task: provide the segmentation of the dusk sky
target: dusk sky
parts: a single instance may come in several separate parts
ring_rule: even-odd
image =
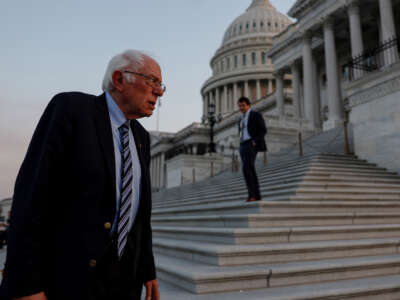
[[[58,0],[16,0],[0,2],[0,26],[1,30],[0,69],[0,199],[12,196],[15,179],[33,132],[44,109],[54,94],[66,91],[80,91],[97,95],[101,94],[101,83],[106,66],[111,57],[129,48],[143,50],[153,55],[160,64],[167,90],[162,99],[159,128],[163,131],[175,132],[192,123],[200,121],[202,104],[200,89],[202,85],[211,75],[209,61],[221,43],[225,31],[233,20],[245,11],[252,0],[149,0],[145,1],[131,0]],[[271,0],[272,4],[281,12],[286,13],[296,0]],[[147,130],[156,130],[156,110],[151,118],[140,120]]]

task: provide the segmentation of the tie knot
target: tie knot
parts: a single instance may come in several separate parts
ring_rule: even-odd
[[[119,132],[122,134],[124,134],[129,131],[130,120],[128,120],[122,124],[119,128]]]

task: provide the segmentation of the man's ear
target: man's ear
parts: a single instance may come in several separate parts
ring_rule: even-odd
[[[118,71],[114,71],[114,73],[112,75],[112,81],[115,89],[120,92],[123,91],[124,87],[124,82],[123,73],[121,71],[117,70]]]

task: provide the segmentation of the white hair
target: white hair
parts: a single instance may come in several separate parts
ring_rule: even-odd
[[[150,56],[140,51],[131,49],[124,52],[113,57],[110,61],[107,67],[102,84],[102,91],[107,92],[114,90],[114,84],[113,86],[112,76],[115,71],[120,70],[120,71],[128,67],[133,71],[137,71],[139,69],[144,66],[145,58]],[[134,82],[135,78],[134,74],[126,74],[129,75],[127,78],[130,82]]]

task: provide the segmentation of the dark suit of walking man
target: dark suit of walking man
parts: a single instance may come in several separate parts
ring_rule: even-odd
[[[146,286],[146,300],[156,300],[160,297],[155,272],[150,221],[151,209],[151,192],[149,171],[150,157],[150,145],[149,134],[135,119],[151,115],[157,100],[165,91],[159,66],[153,59],[135,50],[129,50],[111,59],[103,81],[104,94],[96,96],[75,92],[58,94],[51,100],[37,126],[16,181],[11,216],[9,242],[3,280],[0,289],[1,299],[58,300],[71,300],[140,299],[142,285]]]
[[[261,198],[258,180],[255,168],[255,161],[258,151],[265,151],[267,150],[264,138],[267,132],[264,120],[261,114],[250,109],[250,102],[248,98],[243,97],[238,100],[239,109],[243,113],[239,121],[240,149],[240,153],[243,166],[243,171],[248,191],[248,202],[260,200]]]

